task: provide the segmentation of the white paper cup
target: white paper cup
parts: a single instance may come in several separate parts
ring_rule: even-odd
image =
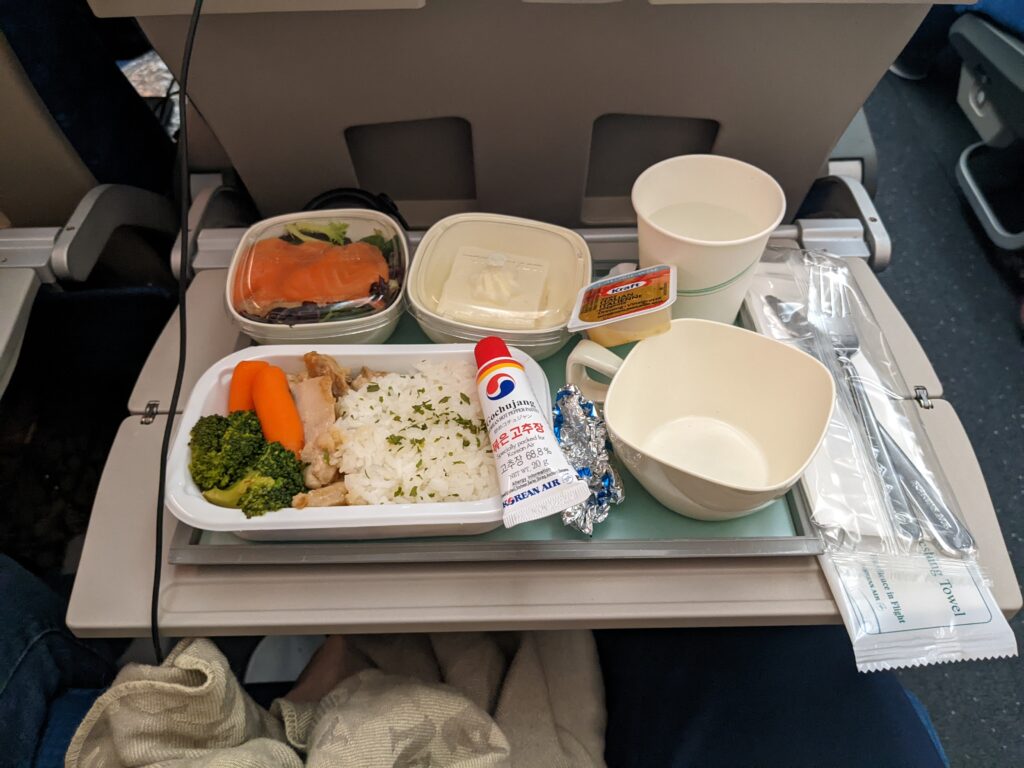
[[[775,179],[755,166],[731,158],[714,155],[686,155],[667,159],[648,168],[637,178],[632,190],[632,203],[638,220],[639,262],[641,267],[663,264],[676,265],[678,273],[678,297],[672,308],[673,318],[699,318],[729,323],[735,319],[771,232],[779,225],[785,212],[786,204],[784,192]]]

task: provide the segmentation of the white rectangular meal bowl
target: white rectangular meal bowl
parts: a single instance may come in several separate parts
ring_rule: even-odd
[[[345,368],[356,369],[365,365],[374,370],[402,373],[411,372],[419,361],[441,362],[473,360],[473,344],[415,345],[311,345],[307,348],[292,344],[251,347],[227,356],[207,370],[197,382],[183,412],[168,461],[166,503],[172,514],[187,525],[203,530],[231,532],[243,538],[255,540],[329,540],[471,535],[485,532],[502,525],[501,498],[497,496],[478,501],[293,508],[286,508],[247,520],[240,510],[220,507],[205,500],[191,478],[188,467],[190,455],[188,443],[191,428],[202,415],[227,414],[228,391],[234,366],[244,360],[263,360],[293,374],[303,369],[302,355],[311,350],[333,357]],[[551,411],[549,383],[543,370],[533,359],[519,349],[511,348],[511,355],[523,365],[544,414]]]

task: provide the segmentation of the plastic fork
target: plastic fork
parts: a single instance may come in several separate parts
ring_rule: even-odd
[[[817,277],[817,293],[822,330],[829,338],[846,381],[855,408],[874,458],[877,470],[893,520],[902,538],[910,545],[922,539],[921,523],[927,529],[930,539],[946,554],[956,557],[970,556],[975,550],[974,539],[932,484],[879,421],[852,359],[861,349],[845,276],[840,270],[828,266],[817,266],[811,270]]]

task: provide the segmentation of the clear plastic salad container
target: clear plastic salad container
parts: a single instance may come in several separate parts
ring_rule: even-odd
[[[495,334],[539,360],[556,352],[571,338],[567,327],[578,291],[590,281],[591,261],[588,246],[577,232],[545,223],[503,215],[470,213],[451,216],[439,221],[425,233],[410,271],[407,289],[410,310],[428,337],[437,342],[470,342]]]
[[[403,291],[408,263],[408,248],[403,229],[386,214],[364,209],[342,209],[282,215],[257,223],[244,234],[236,250],[227,278],[226,297],[227,309],[242,331],[259,342],[281,343],[318,341],[340,343],[382,343],[392,334],[404,307]]]

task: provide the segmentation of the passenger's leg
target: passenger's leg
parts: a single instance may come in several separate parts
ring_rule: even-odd
[[[65,764],[65,755],[75,732],[98,697],[104,692],[98,688],[79,689],[75,688],[67,691],[57,697],[50,705],[47,720],[39,742],[32,768],[62,768]]]
[[[609,767],[638,766],[645,768],[739,766],[799,768],[803,766],[937,768],[945,765],[941,749],[896,677],[890,673],[857,673],[848,637],[841,627],[653,630],[595,632],[604,675],[608,713],[606,752]]]
[[[349,676],[360,670],[363,666],[352,652],[344,635],[330,635],[315,653],[298,679],[285,696],[289,700],[296,703],[314,703],[319,701]]]
[[[51,700],[68,688],[95,688],[107,686],[115,671],[111,661],[89,645],[76,639],[64,625],[65,604],[54,592],[8,557],[0,555],[0,728],[5,735],[0,752],[0,766],[26,766],[31,765]]]

